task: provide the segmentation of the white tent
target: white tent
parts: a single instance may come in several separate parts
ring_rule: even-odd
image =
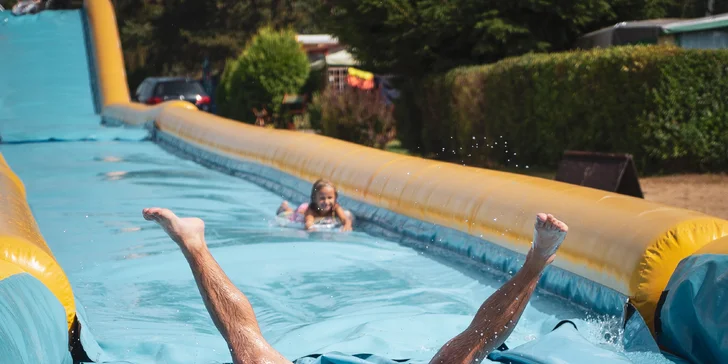
[[[326,55],[325,60],[327,65],[332,66],[346,67],[355,66],[359,64],[359,63],[348,51],[344,50],[339,50],[341,51],[334,52],[330,54]]]
[[[304,45],[338,45],[338,39],[330,35],[324,34],[297,34],[296,38],[298,42]]]
[[[348,67],[357,66],[359,63],[350,53],[344,50],[342,50],[326,55],[324,59],[320,59],[315,61],[310,64],[310,70],[320,70],[327,66],[334,67]]]

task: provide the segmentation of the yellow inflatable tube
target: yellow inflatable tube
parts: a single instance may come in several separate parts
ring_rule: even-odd
[[[113,4],[108,0],[84,0],[84,7],[88,21],[96,74],[98,79],[97,83],[104,118],[116,121],[121,121],[130,125],[140,125],[155,120],[162,108],[169,107],[177,107],[189,109],[197,109],[193,104],[181,101],[170,101],[159,105],[149,106],[138,103],[130,103],[130,95],[126,75],[123,56]]]
[[[728,235],[711,243],[703,247],[694,253],[693,255],[715,254],[716,255],[728,255]]]
[[[147,124],[156,120],[162,109],[166,107],[176,107],[188,109],[196,109],[195,106],[188,102],[176,100],[177,101],[169,101],[158,105],[150,106],[138,103],[117,103],[104,106],[102,118],[106,123],[117,123],[138,126]]]
[[[108,0],[84,0],[84,9],[87,15],[90,33],[92,50],[94,55],[99,97],[101,98],[101,106],[117,103],[129,103],[129,92],[124,64],[122,51],[113,4]]]
[[[0,280],[16,274],[26,272],[42,282],[56,297],[65,309],[67,322],[69,330],[75,317],[75,305],[74,298],[70,283],[61,267],[56,261],[39,231],[26,200],[25,190],[21,180],[13,173],[0,153]]]
[[[511,250],[524,253],[529,249],[533,229],[534,215],[538,212],[549,212],[566,221],[571,229],[555,263],[559,267],[613,289],[627,296],[651,324],[657,301],[679,261],[715,239],[728,235],[728,222],[693,211],[675,208],[616,194],[548,180],[433,161],[386,152],[316,135],[254,127],[201,112],[172,108],[162,109],[156,124],[158,129],[208,151],[257,162],[309,181],[322,177],[333,179],[341,192],[350,197],[417,219],[452,228],[477,236]]]

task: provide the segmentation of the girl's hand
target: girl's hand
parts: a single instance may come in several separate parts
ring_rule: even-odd
[[[348,219],[348,216],[347,216],[345,211],[341,206],[337,204],[335,208],[335,212],[340,221],[343,223],[343,227],[339,231],[345,232],[352,231],[352,221]]]

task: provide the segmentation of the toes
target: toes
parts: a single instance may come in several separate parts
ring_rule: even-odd
[[[164,223],[173,223],[180,219],[175,213],[168,209],[164,208],[155,208],[152,213],[156,221]]]
[[[553,215],[549,214],[548,213],[548,217],[547,224],[550,229],[552,229],[556,228],[558,221]]]
[[[566,232],[568,232],[568,227],[564,222],[560,221],[558,221],[558,225],[557,225],[561,231]]]
[[[545,230],[556,231],[556,230],[565,232],[568,231],[568,226],[563,222],[559,220],[551,214],[539,213],[537,216],[536,222],[535,224],[536,228],[544,229]]]
[[[161,216],[160,212],[161,213],[162,209],[158,208],[145,208],[143,211],[143,215],[145,219],[150,221],[155,220],[153,221],[158,221]]]
[[[556,223],[557,221],[553,215],[549,214],[547,216],[547,220],[546,225],[549,230],[554,230],[556,226]]]
[[[568,231],[568,226],[563,222],[557,219],[553,216],[549,214],[549,221],[552,226],[553,231],[554,230],[559,230],[564,232]]]

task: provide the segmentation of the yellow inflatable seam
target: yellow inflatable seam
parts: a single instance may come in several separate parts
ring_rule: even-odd
[[[10,277],[17,274],[25,273],[25,271],[21,269],[16,265],[11,263],[0,260],[0,284],[3,279]]]
[[[102,107],[112,104],[130,102],[129,93],[120,41],[113,4],[108,0],[84,0],[84,6],[88,19],[90,36],[95,58],[95,66],[99,95]]]
[[[43,283],[56,297],[65,309],[68,327],[72,324],[75,317],[75,303],[71,286],[63,270],[56,261],[51,251],[40,233],[36,222],[27,203],[23,184],[8,166],[0,154],[0,263],[3,270],[0,274],[5,276],[22,272],[27,272]],[[14,268],[8,268],[11,264]]]
[[[23,183],[20,179],[12,170],[7,163],[1,153],[0,156],[0,175],[12,181],[13,184],[18,188],[21,195],[25,197],[25,187]]]
[[[681,260],[695,253],[708,244],[728,234],[728,225],[723,222],[719,222],[706,218],[683,221],[655,239],[645,252],[636,273],[632,278],[631,285],[632,294],[631,301],[643,316],[650,329],[654,331],[654,314],[660,295],[667,285],[672,274]]]
[[[13,264],[19,269],[30,274],[41,282],[50,290],[63,306],[66,312],[66,318],[69,330],[75,317],[75,301],[70,283],[62,269],[53,256],[41,250],[34,244],[26,240],[12,236],[0,236],[0,261],[2,261]]]
[[[718,255],[728,255],[728,236],[725,236],[712,242],[704,246],[694,253],[693,255],[715,254]]]
[[[22,184],[19,179],[9,168],[0,169],[0,218],[0,235],[19,236],[32,242],[46,253],[50,254],[50,249],[41,235],[26,200],[25,191]]]

